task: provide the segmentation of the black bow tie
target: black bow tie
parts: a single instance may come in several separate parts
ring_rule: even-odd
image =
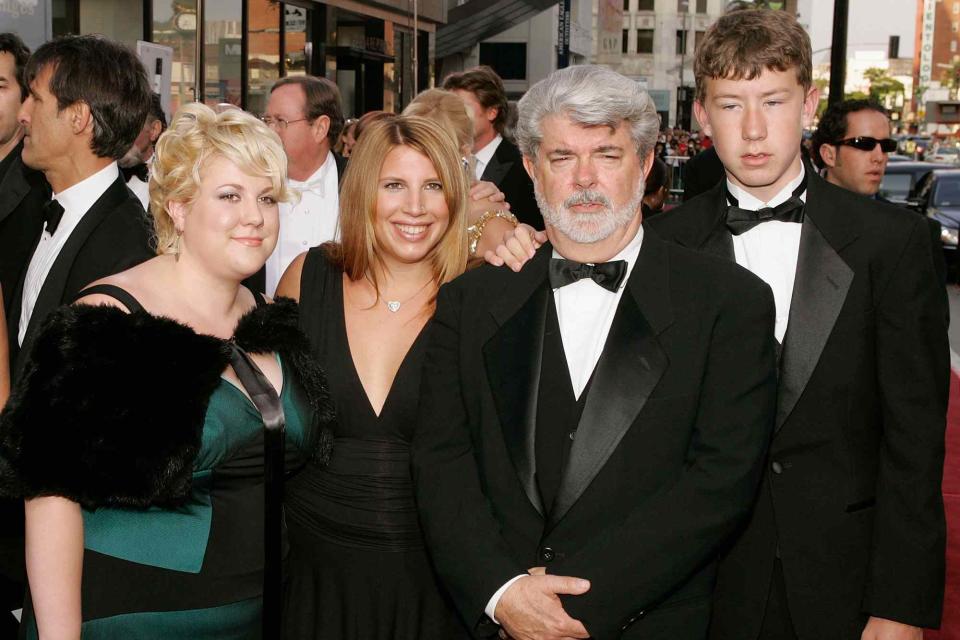
[[[43,216],[45,223],[45,229],[51,236],[55,233],[64,213],[62,205],[56,200],[52,198],[43,208]]]
[[[129,182],[131,177],[135,176],[143,182],[147,183],[149,178],[148,169],[146,163],[142,163],[128,167],[121,167],[120,170],[125,182]]]
[[[804,215],[804,203],[799,196],[806,190],[806,175],[789,199],[773,208],[767,207],[754,211],[739,208],[737,199],[728,192],[727,199],[731,204],[727,210],[726,225],[733,235],[739,235],[764,222],[774,221],[802,223]]]
[[[600,286],[612,292],[616,292],[626,275],[627,267],[627,262],[623,260],[594,264],[584,264],[560,258],[552,258],[549,267],[549,280],[552,288],[557,289],[585,278],[591,279]]]

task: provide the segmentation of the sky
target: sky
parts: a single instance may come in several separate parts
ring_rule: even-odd
[[[900,58],[913,58],[917,3],[924,0],[849,0],[848,33],[848,57],[852,57],[855,51],[870,50],[886,52],[890,35],[900,35]],[[798,5],[801,22],[808,26],[814,55],[814,65],[829,61],[833,18],[833,0],[799,0]]]

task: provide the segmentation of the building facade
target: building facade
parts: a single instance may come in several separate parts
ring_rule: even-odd
[[[960,0],[917,0],[916,33],[919,54],[915,58],[913,70],[915,91],[914,107],[921,121],[942,133],[955,132],[960,121],[956,102],[960,97],[958,86],[960,82]],[[947,113],[943,114],[940,106],[945,104]]]
[[[50,37],[71,33],[99,33],[135,48],[139,40],[170,47],[172,51],[169,104],[171,112],[201,95],[205,104],[231,103],[258,114],[264,109],[270,88],[279,77],[310,73],[336,81],[343,94],[345,117],[356,116],[371,110],[399,111],[418,91],[431,85],[433,40],[437,27],[445,21],[446,12],[444,0],[382,0],[377,2],[346,0],[279,2],[275,0],[1,0],[0,5],[0,31],[23,33],[32,48]]]

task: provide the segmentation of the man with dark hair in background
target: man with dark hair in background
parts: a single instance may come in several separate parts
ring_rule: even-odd
[[[262,271],[247,281],[253,289],[273,295],[281,276],[294,259],[309,248],[336,239],[339,214],[339,185],[347,162],[332,151],[344,126],[339,88],[331,80],[313,76],[292,76],[280,79],[273,86],[262,120],[280,136],[288,161],[289,185],[302,195],[298,201],[280,204],[280,233],[276,248]]]
[[[23,163],[43,173],[54,195],[36,214],[44,219],[44,231],[37,237],[21,239],[34,247],[7,313],[12,363],[22,363],[34,333],[50,311],[69,301],[90,282],[134,266],[154,255],[142,205],[127,187],[116,165],[139,133],[150,107],[151,94],[145,72],[137,56],[125,46],[98,36],[65,36],[42,45],[30,59],[24,73],[30,91],[17,116],[24,129]],[[20,365],[13,367],[16,379]]]
[[[882,201],[887,201],[878,194],[888,160],[888,153],[895,151],[897,142],[890,137],[891,124],[886,110],[876,102],[869,100],[846,100],[829,106],[822,115],[817,129],[812,136],[812,156],[815,163],[822,171],[827,182],[867,197]],[[941,225],[931,218],[924,218],[930,231],[933,263],[941,283],[946,285],[947,269],[941,246]]]
[[[127,152],[118,162],[122,174],[126,181],[128,186],[139,198],[145,210],[149,210],[149,192],[148,188],[149,174],[148,162],[152,158],[156,142],[167,126],[166,117],[162,107],[160,95],[153,93],[150,110],[140,132]]]
[[[444,79],[443,88],[460,96],[472,111],[474,123],[474,144],[473,153],[476,160],[476,179],[493,183],[505,194],[506,201],[511,204],[511,213],[515,214],[519,221],[530,225],[536,229],[544,229],[544,223],[535,199],[532,181],[523,166],[520,152],[516,145],[505,137],[506,126],[510,115],[507,95],[501,78],[489,66],[479,66],[465,71],[451,74]]]

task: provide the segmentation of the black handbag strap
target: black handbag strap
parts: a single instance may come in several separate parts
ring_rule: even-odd
[[[264,423],[265,463],[264,467],[265,497],[264,544],[265,552],[262,623],[263,627],[263,638],[279,638],[281,634],[282,560],[282,505],[283,493],[285,418],[283,408],[277,392],[247,353],[235,343],[231,343],[231,366],[259,412]]]

